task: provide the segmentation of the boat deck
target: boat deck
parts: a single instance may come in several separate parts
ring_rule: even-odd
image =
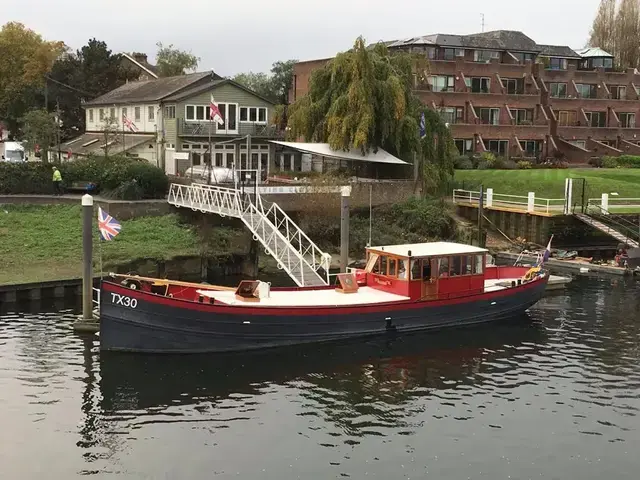
[[[370,287],[363,286],[356,293],[342,293],[333,289],[313,290],[303,289],[305,290],[283,291],[271,290],[268,298],[261,298],[259,302],[248,302],[237,299],[234,291],[216,291],[201,289],[196,293],[208,298],[213,298],[217,302],[228,305],[239,306],[266,307],[296,307],[361,305],[400,302],[412,300],[408,297],[386,292]],[[512,281],[518,281],[514,279],[485,280],[485,292],[491,292],[503,290],[510,287]]]
[[[360,287],[356,293],[341,293],[333,289],[317,290],[271,291],[268,298],[261,298],[259,302],[247,302],[236,299],[234,291],[220,291],[198,290],[199,294],[228,305],[235,305],[263,307],[288,306],[331,306],[373,304],[406,301],[411,298],[381,291],[370,287]]]

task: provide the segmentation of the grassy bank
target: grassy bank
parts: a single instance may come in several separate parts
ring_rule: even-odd
[[[487,188],[494,188],[494,193],[526,196],[529,191],[535,192],[537,197],[548,198],[564,198],[565,178],[586,178],[587,192],[587,198],[598,198],[603,193],[617,192],[620,198],[640,198],[640,169],[532,169],[530,170],[456,170],[454,178],[460,189],[476,189],[482,184]]]
[[[76,205],[26,206],[2,205],[0,209],[0,284],[23,283],[80,277],[82,269],[82,242],[81,207]],[[149,258],[164,260],[183,255],[195,255],[199,253],[198,236],[194,228],[179,224],[178,216],[146,217],[122,222],[122,232],[113,241],[100,243],[98,234],[96,213],[94,217],[94,264],[96,273],[99,269],[99,256],[101,248],[104,268],[136,259]]]

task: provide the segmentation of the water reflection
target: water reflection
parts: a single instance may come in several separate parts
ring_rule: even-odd
[[[330,420],[343,426],[348,421],[353,435],[362,434],[345,415],[344,404],[353,410],[348,416],[371,415],[385,416],[391,427],[405,412],[396,418],[386,408],[391,405],[400,407],[417,395],[430,395],[439,390],[464,390],[465,386],[483,384],[499,369],[502,373],[518,364],[507,359],[525,352],[534,353],[545,338],[544,329],[525,316],[508,324],[497,324],[487,328],[478,328],[410,336],[401,336],[391,339],[385,338],[335,345],[313,346],[251,354],[180,356],[144,356],[102,352],[101,357],[101,407],[105,415],[147,411],[160,415],[178,405],[197,405],[206,403],[214,408],[232,396],[258,396],[270,385],[293,385],[302,392],[303,408],[318,409]]]
[[[120,478],[366,478],[534,478],[637,478],[638,459],[634,447],[640,440],[640,284],[620,279],[610,280],[577,277],[567,290],[543,299],[528,315],[513,322],[437,333],[237,355],[154,356],[99,353],[97,337],[75,335],[70,327],[78,310],[76,305],[38,305],[34,313],[4,311],[0,316],[0,418],[5,434],[0,451],[3,478],[69,478],[90,474]]]

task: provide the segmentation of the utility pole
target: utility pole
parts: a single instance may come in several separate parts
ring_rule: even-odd
[[[60,111],[59,100],[57,97],[56,102],[56,131],[58,151],[58,163],[61,163],[61,124]]]

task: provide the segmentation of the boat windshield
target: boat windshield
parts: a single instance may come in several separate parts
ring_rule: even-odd
[[[375,253],[371,253],[365,268],[366,272],[372,272],[374,267],[377,263],[379,256],[379,255]]]

